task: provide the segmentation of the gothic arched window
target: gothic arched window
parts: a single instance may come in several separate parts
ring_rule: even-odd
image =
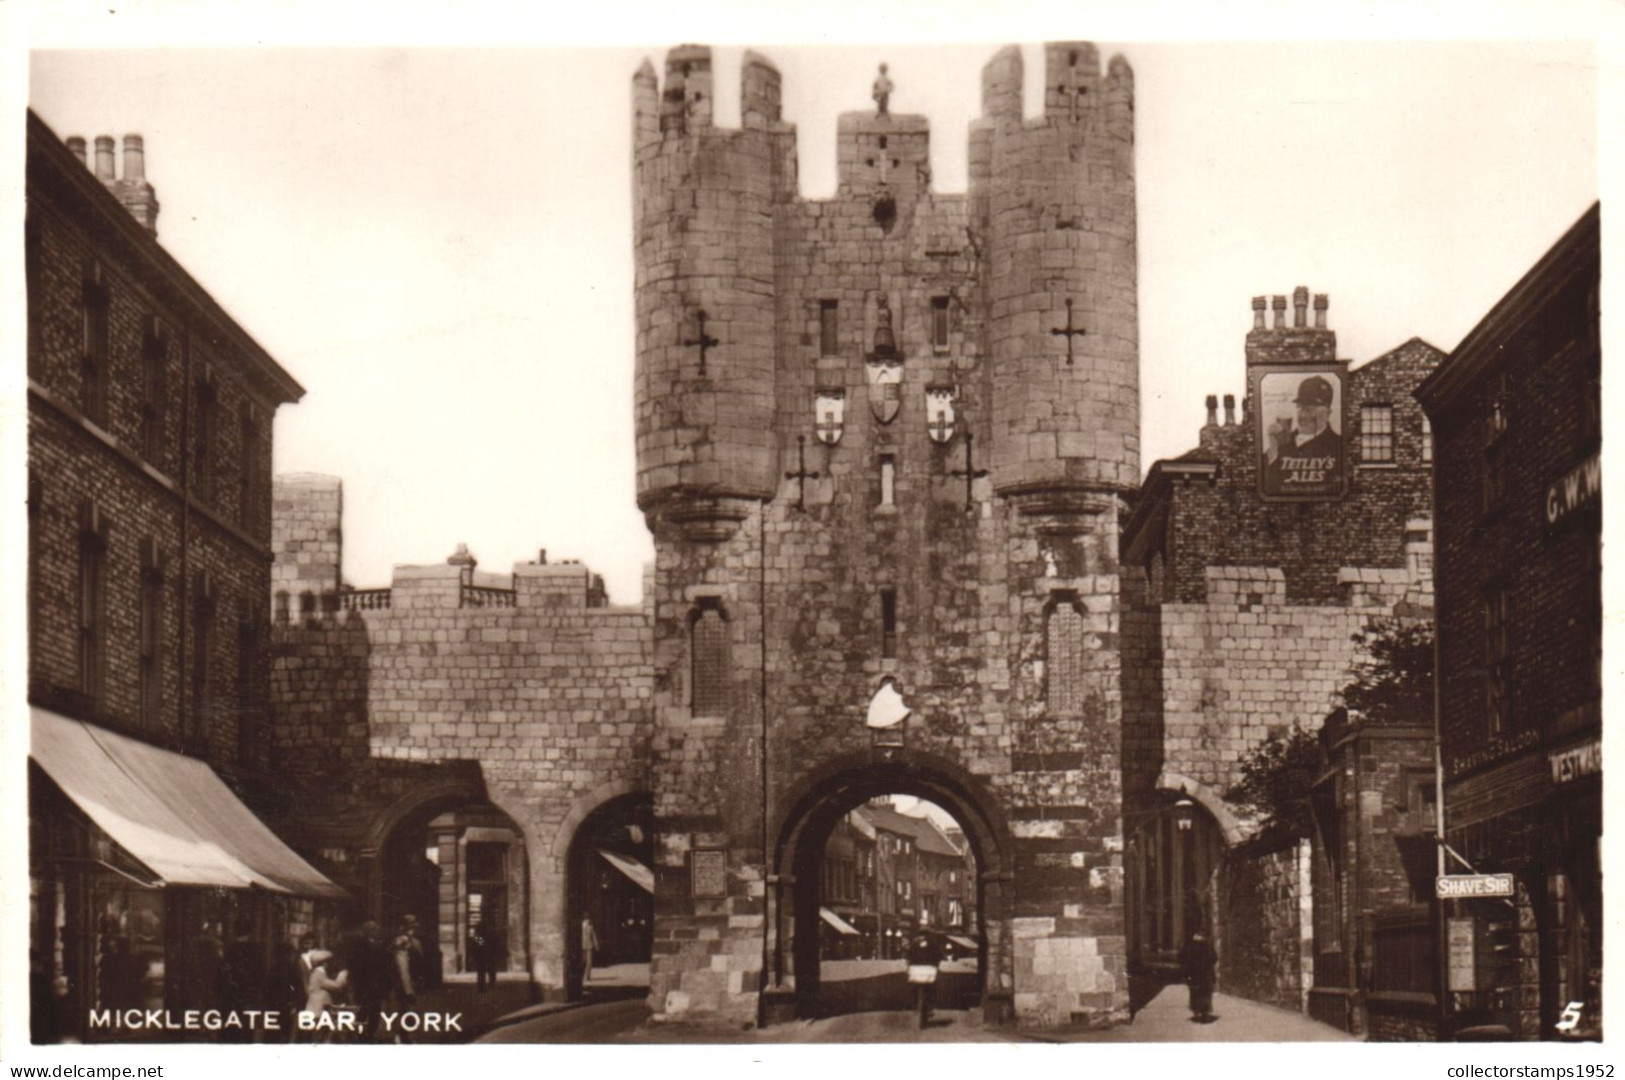
[[[1056,593],[1046,613],[1045,669],[1047,706],[1050,714],[1071,714],[1081,711],[1084,695],[1084,618],[1075,595],[1064,593]]]
[[[728,662],[730,649],[727,620],[719,601],[713,598],[701,600],[690,620],[690,705],[693,714],[699,716],[724,714],[728,705]]]

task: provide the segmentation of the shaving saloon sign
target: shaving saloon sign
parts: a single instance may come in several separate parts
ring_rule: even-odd
[[[1348,429],[1347,373],[1345,364],[1325,365],[1259,365],[1250,371],[1260,496],[1269,501],[1329,501],[1341,499],[1347,491]]]

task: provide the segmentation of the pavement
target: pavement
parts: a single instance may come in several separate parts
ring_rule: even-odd
[[[1018,1041],[1064,1042],[1133,1042],[1156,1043],[1199,1042],[1357,1042],[1362,1040],[1297,1012],[1220,993],[1213,994],[1213,1011],[1218,1018],[1210,1023],[1193,1022],[1188,1006],[1188,990],[1181,984],[1168,985],[1135,1014],[1130,1024],[1099,1030],[1065,1028],[1053,1029],[1002,1029]]]
[[[1082,1043],[1355,1042],[1360,1040],[1300,1013],[1223,994],[1214,994],[1215,1021],[1199,1024],[1189,1018],[1187,990],[1178,984],[1165,987],[1135,1014],[1132,1023],[1107,1029],[990,1027],[983,1024],[979,1009],[938,1009],[929,1028],[920,1030],[913,1010],[891,1009],[860,1011],[788,1023],[765,1028],[722,1029],[652,1022],[646,1001],[641,998],[536,1006],[504,1019],[502,1024],[475,1041],[513,1043],[723,1044],[765,1045],[815,1043]]]

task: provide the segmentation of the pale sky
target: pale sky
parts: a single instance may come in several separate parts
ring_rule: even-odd
[[[736,124],[740,43],[749,42],[783,71],[785,118],[798,126],[803,196],[832,195],[836,114],[866,109],[877,63],[890,63],[894,111],[930,116],[937,190],[963,191],[967,124],[979,111],[980,68],[1004,42],[1024,43],[1030,116],[1036,113],[1044,38],[1091,38],[1135,68],[1143,466],[1194,446],[1206,393],[1244,392],[1243,345],[1253,294],[1327,292],[1340,355],[1362,363],[1417,335],[1448,351],[1598,196],[1598,54],[1588,40],[1160,42],[1175,26],[1104,20],[1118,40],[1075,15],[1067,23],[1013,19],[1009,34],[984,24],[979,45],[774,45],[823,39],[780,27],[753,41],[737,23],[707,38],[703,24],[637,45],[547,48],[545,32],[437,40],[515,41],[525,47],[39,50],[32,54],[26,100],[60,136],[141,133],[159,202],[159,240],[309,392],[277,415],[276,470],[335,474],[345,482],[345,578],[359,587],[387,584],[392,564],[438,562],[465,541],[487,571],[504,572],[545,546],[551,559],[578,558],[605,575],[615,602],[634,603],[652,546],[634,502],[630,79],[638,64],[681,40],[734,40],[716,49],[718,123]],[[875,28],[911,36],[898,19],[879,18]]]

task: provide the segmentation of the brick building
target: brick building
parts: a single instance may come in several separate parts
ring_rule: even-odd
[[[1517,887],[1513,902],[1476,900],[1448,904],[1450,1027],[1493,1025],[1524,1039],[1553,1038],[1572,1003],[1568,1033],[1600,1034],[1601,893],[1601,357],[1599,337],[1599,208],[1594,205],[1479,323],[1417,394],[1436,428],[1439,659],[1437,676],[1446,837],[1457,854],[1451,872],[1512,873]]]
[[[278,405],[299,400],[303,390],[156,240],[157,199],[146,177],[142,137],[125,136],[122,175],[115,175],[114,141],[100,136],[88,168],[82,138],[62,142],[31,112],[27,118],[28,688],[32,714],[29,869],[36,1039],[176,1037],[136,1025],[89,1024],[91,1010],[219,1005],[213,971],[241,919],[265,961],[274,942],[316,925],[326,913],[317,903],[344,895],[261,823],[287,809],[272,781],[265,651],[269,637],[272,421]]]
[[[1269,738],[1317,725],[1334,706],[1355,654],[1354,635],[1375,617],[1429,618],[1431,611],[1430,434],[1412,392],[1443,355],[1417,338],[1353,370],[1336,353],[1336,335],[1326,324],[1328,298],[1299,287],[1291,297],[1255,298],[1244,353],[1249,390],[1238,419],[1233,396],[1207,398],[1208,419],[1192,452],[1152,465],[1124,530],[1124,800],[1128,826],[1128,941],[1133,969],[1153,982],[1174,972],[1180,946],[1197,927],[1212,930],[1220,957],[1220,989],[1296,1009],[1307,1007],[1317,965],[1311,920],[1312,858],[1307,839],[1263,836],[1224,799],[1246,755]]]
[[[1313,788],[1312,930],[1313,984],[1308,994],[1311,1015],[1374,1041],[1426,1041],[1437,1037],[1436,909],[1433,905],[1436,791],[1433,727],[1427,712],[1391,717],[1365,717],[1340,708],[1327,717],[1318,734],[1324,767]]]

